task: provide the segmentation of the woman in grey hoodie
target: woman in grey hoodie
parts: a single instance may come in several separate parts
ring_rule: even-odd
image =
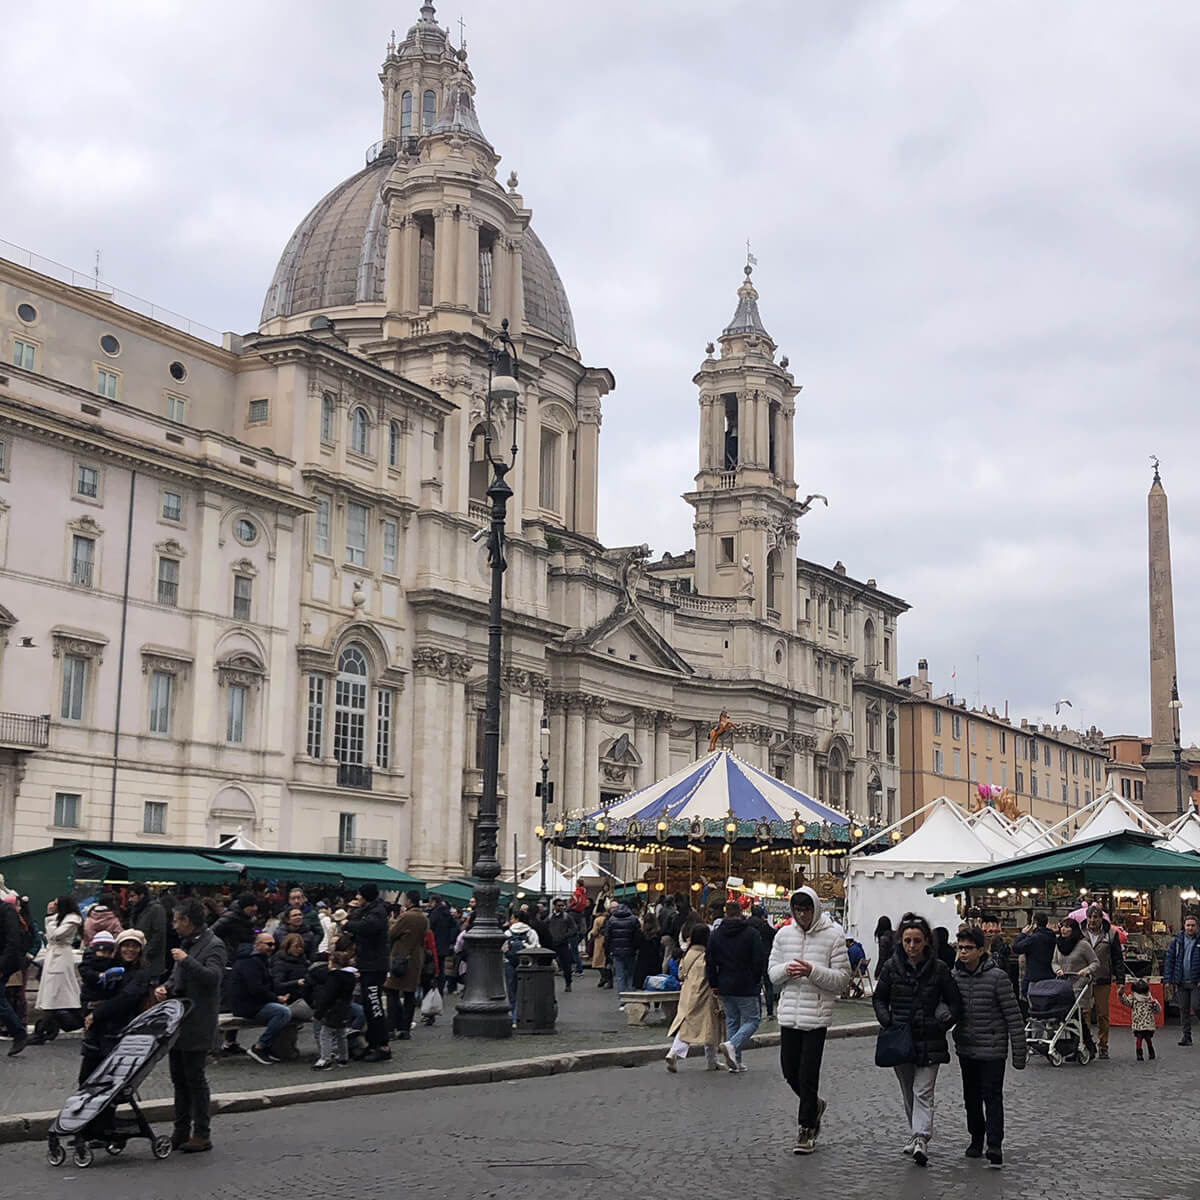
[[[1095,1054],[1096,1046],[1092,1037],[1087,1016],[1091,999],[1091,984],[1100,969],[1099,961],[1095,952],[1087,940],[1083,938],[1080,923],[1072,918],[1066,918],[1061,922],[1052,964],[1056,977],[1069,979],[1077,999],[1081,999],[1082,1027],[1085,1045]]]

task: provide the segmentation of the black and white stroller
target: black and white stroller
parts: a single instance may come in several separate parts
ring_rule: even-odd
[[[67,1157],[67,1142],[71,1143],[73,1164],[81,1169],[93,1164],[93,1148],[104,1148],[110,1156],[121,1154],[130,1138],[147,1138],[155,1158],[165,1159],[173,1149],[170,1135],[155,1135],[137,1103],[136,1090],[176,1041],[181,1023],[191,1005],[189,1000],[170,999],[155,1005],[127,1024],[114,1048],[75,1093],[70,1096],[50,1127],[46,1157],[51,1166],[62,1166]],[[129,1105],[133,1116],[118,1117],[116,1109],[122,1102]]]
[[[1085,1040],[1083,1023],[1086,1019],[1081,1002],[1090,989],[1085,989],[1076,997],[1070,978],[1062,978],[1030,982],[1028,986],[1028,1018],[1026,1026],[1026,1037],[1029,1049],[1045,1056],[1052,1066],[1061,1066],[1067,1059],[1085,1065],[1092,1060],[1093,1052]]]

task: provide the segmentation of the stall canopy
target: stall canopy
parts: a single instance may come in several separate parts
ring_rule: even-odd
[[[476,881],[467,877],[460,877],[429,887],[430,894],[440,897],[459,907],[465,907],[473,897]],[[500,905],[505,906],[511,903],[514,893],[513,883],[498,881],[500,888]]]
[[[103,878],[108,883],[126,882],[189,883],[231,883],[236,881],[238,873],[226,864],[197,853],[166,848],[135,848],[95,845],[87,847],[87,856],[110,865]],[[77,854],[77,864],[81,856]]]
[[[907,910],[925,916],[933,926],[944,925],[951,929],[957,924],[957,910],[953,899],[931,900],[926,891],[929,885],[955,875],[965,867],[992,862],[996,856],[978,835],[978,830],[959,806],[943,796],[924,812],[924,820],[911,835],[890,848],[871,855],[868,847],[852,852],[847,863],[846,886],[846,923],[848,931],[869,946],[878,917],[887,915],[894,925]]]
[[[415,877],[383,863],[353,858],[275,855],[264,853],[230,853],[223,850],[218,856],[226,861],[226,865],[244,870],[247,878],[294,883],[316,883],[353,885],[370,882],[377,884],[381,889],[393,891],[424,888],[424,883]]]
[[[1200,886],[1200,858],[1157,847],[1150,836],[1139,832],[1120,831],[1107,836],[1065,846],[962,872],[927,888],[930,895],[937,896],[1000,885],[1039,882],[1068,874],[1081,876],[1081,883],[1089,885],[1148,889],[1159,886]]]

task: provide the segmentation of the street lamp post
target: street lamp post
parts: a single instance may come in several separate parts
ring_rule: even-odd
[[[507,994],[502,949],[506,937],[498,920],[500,863],[497,855],[498,823],[497,788],[499,760],[503,574],[507,566],[504,554],[506,507],[514,492],[505,478],[515,463],[517,444],[518,365],[506,318],[488,346],[488,385],[486,394],[484,451],[493,475],[486,494],[492,505],[488,546],[491,583],[489,606],[487,678],[485,698],[483,782],[476,826],[475,921],[464,937],[468,964],[464,990],[453,1020],[453,1032],[459,1036],[505,1038],[512,1035],[511,1011]],[[508,459],[494,455],[495,416],[502,416],[504,407],[511,406],[512,444]]]
[[[541,843],[540,866],[540,890],[543,898],[546,894],[546,852],[545,831],[547,822],[548,798],[548,783],[550,740],[549,718],[543,716],[540,728],[541,782],[541,819],[539,837]]]
[[[1183,706],[1178,694],[1177,677],[1173,676],[1171,698],[1168,706],[1172,709],[1174,741],[1174,756],[1177,802],[1177,816],[1181,816],[1184,811],[1183,801],[1182,770],[1181,757],[1182,753],[1180,723],[1180,711]]]

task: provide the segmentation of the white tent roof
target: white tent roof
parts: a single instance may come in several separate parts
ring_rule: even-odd
[[[926,815],[923,822],[913,833],[894,846],[875,855],[851,855],[851,862],[890,863],[894,862],[975,864],[991,862],[995,856],[967,821],[961,809],[944,796]],[[1009,847],[1004,856],[1011,856],[1012,851]]]
[[[575,867],[567,868],[565,873],[572,882],[571,891],[579,881],[585,879],[612,879],[620,883],[624,882],[615,874],[599,865],[593,857],[585,857],[583,861]]]
[[[519,886],[528,890],[544,891],[549,894],[563,894],[568,895],[574,890],[575,884],[572,876],[566,872],[562,865],[547,858],[545,873],[545,886],[543,890],[540,862],[534,864],[519,876]]]
[[[996,859],[1011,858],[1017,851],[1019,842],[1013,835],[1011,826],[994,808],[986,807],[976,815],[972,827],[975,833]]]
[[[1158,822],[1128,800],[1114,793],[1105,793],[1093,801],[1093,810],[1085,823],[1069,841],[1072,844],[1104,837],[1121,832],[1149,833],[1161,835],[1166,831]]]
[[[1027,854],[1057,848],[1060,844],[1057,838],[1047,833],[1046,826],[1030,814],[1023,814],[1014,822],[1012,835],[1017,845],[1019,854]]]
[[[1183,853],[1188,853],[1200,851],[1200,817],[1193,811],[1184,815],[1183,819],[1173,822],[1170,828],[1172,835],[1164,844],[1165,848]]]

